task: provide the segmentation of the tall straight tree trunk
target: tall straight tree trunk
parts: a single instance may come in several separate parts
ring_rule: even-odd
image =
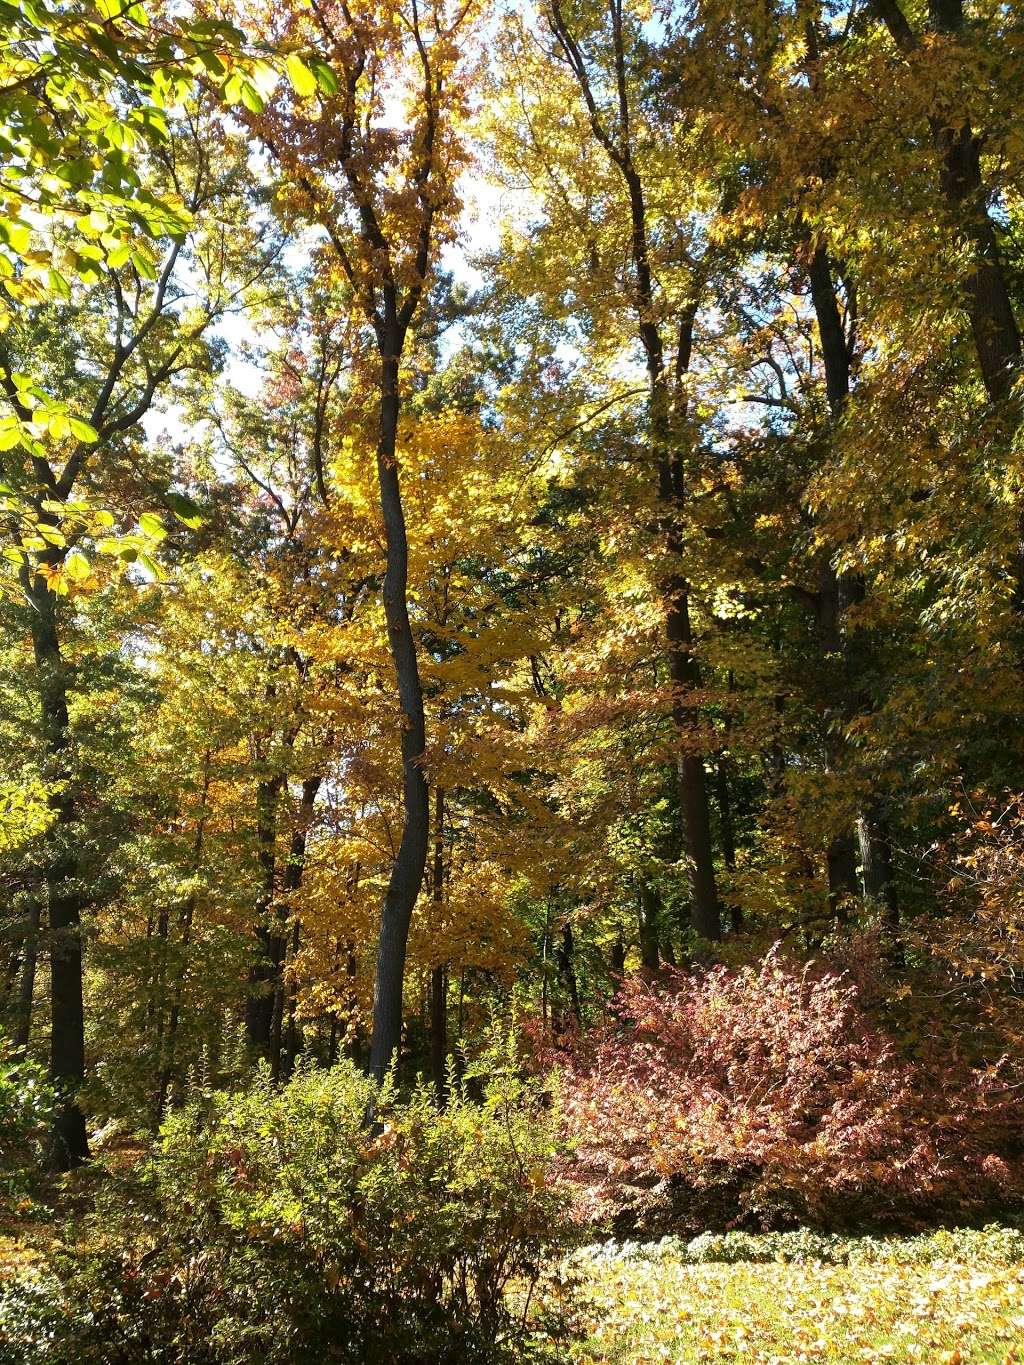
[[[863,596],[863,585],[853,574],[837,574],[831,564],[824,564],[819,587],[819,634],[825,655],[833,661],[836,695],[833,700],[834,721],[843,728],[867,699],[857,695],[852,641],[843,634],[842,623],[846,610]],[[830,262],[823,246],[815,248],[808,270],[813,305],[818,326],[826,377],[826,393],[833,422],[842,419],[850,396],[850,357],[838,307]],[[826,856],[830,898],[833,913],[842,920],[845,900],[858,894],[856,843],[852,828],[834,834]],[[863,816],[858,817],[857,828],[862,855],[872,866],[879,881],[875,892],[895,911],[895,891],[886,850],[878,844],[882,834],[879,822]],[[828,738],[830,764],[836,761],[845,743],[841,733]]]
[[[659,940],[660,900],[657,893],[646,880],[642,879],[638,885],[638,913],[639,939],[642,969],[655,974],[660,968]]]
[[[436,1095],[441,1106],[445,1102],[447,1078],[447,964],[442,962],[432,966],[430,985],[430,1047],[431,1073]],[[444,819],[445,799],[443,789],[439,786],[435,789],[434,832],[434,846],[432,876],[432,892],[435,905],[440,907],[444,900]]]
[[[560,0],[548,0],[548,17],[553,32],[578,83],[594,137],[621,176],[629,204],[630,250],[633,272],[633,304],[648,377],[650,433],[666,527],[667,548],[673,561],[680,564],[683,552],[682,527],[686,504],[686,487],[677,447],[683,433],[673,428],[663,339],[656,320],[658,310],[650,252],[644,185],[633,158],[625,32],[621,4],[613,3],[610,10],[617,109],[614,119],[603,119],[589,76],[586,56],[568,26]],[[682,829],[688,864],[692,928],[702,937],[713,940],[721,938],[721,916],[715,877],[707,785],[702,754],[691,749],[697,713],[687,699],[700,684],[700,670],[694,655],[689,606],[689,586],[680,570],[671,574],[663,590],[669,675],[677,691],[674,715],[680,743],[677,772]],[[676,361],[676,380],[683,379],[689,367],[697,300],[685,310],[679,332]],[[686,418],[685,385],[677,384],[683,399],[674,417]]]
[[[59,785],[48,800],[54,818],[47,834],[44,875],[48,913],[51,967],[51,1014],[50,1079],[56,1093],[50,1161],[57,1170],[69,1170],[89,1158],[84,1114],[78,1106],[78,1095],[85,1076],[85,1057],[81,917],[84,901],[75,824],[77,815],[74,782],[70,761],[70,738],[65,665],[60,650],[55,597],[42,576],[26,571],[22,579],[30,610],[31,630],[39,690],[48,780]]]
[[[611,975],[617,979],[624,975],[625,969],[626,952],[624,939],[621,929],[612,944],[610,952],[609,967]]]
[[[41,905],[34,899],[30,907],[24,942],[19,979],[16,1022],[14,1041],[15,1048],[21,1050],[27,1049],[30,1040],[41,920]]]
[[[718,809],[723,860],[726,869],[731,872],[736,869],[736,845],[730,782],[730,763],[726,753],[720,753],[716,759],[715,780],[715,792]],[[743,924],[742,908],[734,901],[730,906],[730,923],[733,934],[742,932]]]
[[[692,747],[692,736],[700,721],[699,710],[687,701],[701,686],[701,670],[695,654],[689,606],[689,585],[678,573],[670,580],[666,620],[669,672],[676,689],[673,716],[682,750],[677,760],[678,791],[683,840],[689,868],[690,912],[692,930],[705,939],[716,940],[721,937],[721,911],[715,873],[709,798],[703,752]],[[668,418],[668,399],[659,337],[658,348],[648,351],[648,371],[652,392],[652,406],[660,431],[659,496],[667,511],[667,547],[674,560],[681,561],[684,550],[681,528],[686,506],[686,481],[680,452],[671,449],[672,435]],[[697,302],[696,297],[683,313],[678,330],[675,375],[678,392],[674,415],[679,426],[689,413],[684,384],[690,367]],[[675,441],[683,440],[682,432],[676,431]]]
[[[571,925],[566,921],[562,930],[561,941],[556,951],[558,969],[569,998],[571,1013],[575,1024],[579,1025],[582,1017],[578,983],[575,966],[575,944]]]
[[[176,979],[169,1015],[155,1107],[157,1124],[163,1119],[176,1075],[177,1060],[176,1048],[188,963],[187,958],[190,945],[196,905],[196,895],[194,891],[184,900],[179,919],[179,944],[182,956],[181,966]],[[202,864],[207,814],[206,805],[209,793],[211,754],[208,748],[204,755],[203,784],[191,860],[192,877],[198,877]]]
[[[255,909],[255,935],[257,943],[257,958],[250,970],[245,1016],[248,1043],[256,1051],[271,1061],[275,991],[283,950],[281,937],[270,922],[277,887],[276,864],[277,817],[278,802],[284,780],[280,775],[259,780],[257,791],[257,825],[258,857],[261,874],[260,890]]]
[[[430,821],[429,794],[423,764],[426,742],[424,706],[416,650],[408,609],[408,544],[397,457],[399,410],[399,358],[404,338],[393,319],[394,299],[388,298],[390,320],[378,333],[381,362],[381,385],[377,471],[386,542],[386,568],[383,592],[384,608],[402,718],[403,827],[398,852],[392,868],[382,910],[374,990],[370,1071],[381,1082],[398,1048],[401,1035],[404,973],[410,922],[426,866]]]
[[[895,931],[899,926],[899,913],[892,873],[891,850],[887,825],[883,815],[877,808],[861,816],[858,821],[858,834],[865,896],[880,908],[889,927]]]
[[[288,1074],[292,1068],[297,1048],[296,1004],[294,986],[290,990],[287,978],[293,970],[300,943],[300,929],[298,921],[294,920],[290,935],[278,934],[276,978],[274,982],[270,1048],[272,1073],[276,1079],[283,1073]],[[300,889],[305,868],[308,833],[314,814],[315,801],[323,780],[322,775],[316,774],[303,781],[296,823],[292,833],[287,860],[281,879],[281,888],[284,895],[289,897]]]

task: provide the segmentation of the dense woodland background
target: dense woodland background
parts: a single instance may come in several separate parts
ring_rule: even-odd
[[[564,1188],[576,1223],[631,1233],[774,1226],[905,1227],[1019,1211],[1024,1182],[1024,937],[1022,418],[1024,16],[1015,4],[954,0],[651,0],[286,0],[193,7],[3,1],[0,58],[0,573],[0,1110],[14,1167],[68,1167],[159,1129],[184,1162],[198,1095],[244,1095],[236,1135],[262,1106],[287,1127],[343,1087],[354,1142],[501,1110],[538,1142],[536,1194]]]

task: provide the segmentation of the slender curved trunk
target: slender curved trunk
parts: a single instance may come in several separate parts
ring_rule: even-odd
[[[397,439],[399,415],[399,359],[403,338],[396,324],[382,328],[378,336],[381,355],[381,387],[377,471],[386,542],[386,568],[383,592],[384,608],[402,718],[403,830],[382,907],[374,992],[370,1071],[378,1081],[382,1081],[400,1044],[404,975],[410,922],[426,866],[430,821],[429,794],[423,763],[426,741],[424,706],[415,644],[408,611],[408,544],[397,458]]]

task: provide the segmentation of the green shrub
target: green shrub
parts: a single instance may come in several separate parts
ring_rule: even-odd
[[[329,1071],[305,1070],[279,1089],[265,1075],[243,1093],[209,1095],[167,1120],[147,1167],[125,1188],[107,1189],[79,1246],[58,1260],[67,1326],[51,1360],[114,1365],[152,1361],[199,1365],[300,1364],[495,1361],[528,1348],[525,1306],[564,1225],[560,1196],[547,1177],[553,1127],[541,1089],[506,1075],[487,1083],[480,1103],[455,1090],[446,1111],[438,1113],[426,1088],[402,1099],[387,1091],[377,1099],[374,1129],[364,1123],[374,1088],[357,1070],[344,1064]]]
[[[42,1070],[34,1063],[16,1056],[6,1039],[0,1034],[0,1209],[17,1202],[24,1197],[40,1164],[51,1098]]]

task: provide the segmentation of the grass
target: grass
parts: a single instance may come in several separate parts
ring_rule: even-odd
[[[585,1319],[588,1337],[573,1355],[579,1365],[652,1365],[665,1362],[743,1362],[748,1365],[787,1365],[791,1362],[822,1362],[826,1365],[868,1365],[872,1362],[917,1362],[929,1365],[1024,1365],[1024,1265],[972,1256],[914,1264],[877,1260],[854,1264],[780,1263],[691,1264],[684,1257],[655,1248],[650,1252],[586,1255],[578,1261],[586,1300]]]

